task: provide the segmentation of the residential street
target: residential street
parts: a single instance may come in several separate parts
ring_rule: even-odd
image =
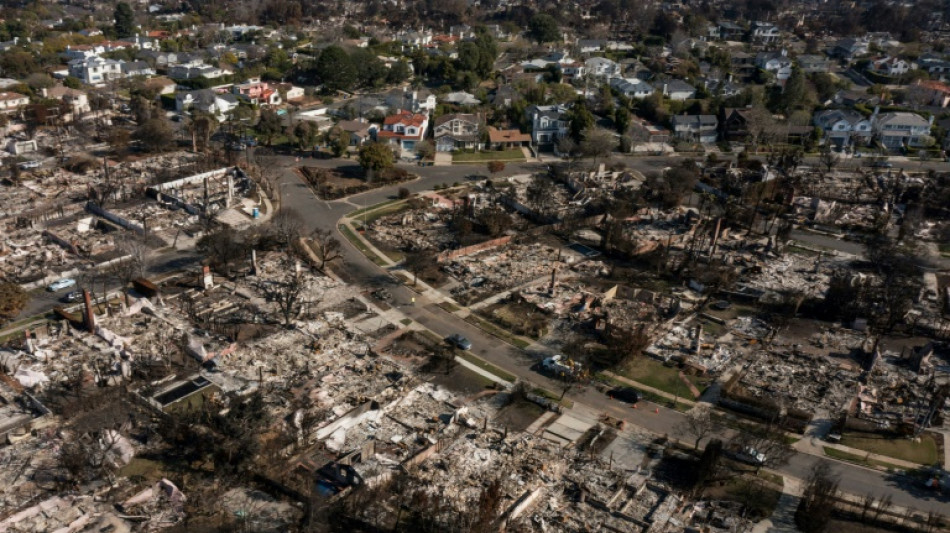
[[[370,288],[386,287],[393,296],[392,303],[408,316],[441,336],[460,333],[472,341],[474,353],[501,368],[523,379],[560,393],[561,383],[547,378],[530,369],[538,357],[514,347],[447,312],[414,292],[367,258],[338,233],[337,237],[344,243],[345,268],[339,269],[349,282]],[[465,176],[475,173],[488,175],[481,167],[466,166],[405,168],[420,175],[419,179],[407,184],[379,189],[332,202],[318,199],[291,168],[303,164],[292,157],[273,156],[267,158],[267,164],[281,168],[278,179],[283,207],[297,210],[311,228],[333,228],[336,232],[338,220],[349,212],[394,198],[397,187],[405,187],[414,192],[429,190],[434,186],[464,181]],[[871,492],[877,495],[890,494],[895,505],[912,507],[924,511],[945,511],[948,504],[925,493],[901,476],[883,474],[877,471],[834,461],[834,471],[841,475],[841,489],[857,496]],[[638,410],[611,399],[590,386],[571,390],[566,395],[576,403],[574,409],[589,416],[606,412],[659,435],[682,436],[677,428],[684,416],[679,412],[643,402]],[[823,459],[797,452],[788,464],[778,470],[785,475],[801,479],[806,478],[813,464]],[[636,158],[633,168],[645,170],[661,168],[669,163],[668,158]],[[502,175],[522,173],[539,168],[539,164],[508,164]],[[339,161],[327,160],[305,160],[308,165],[335,166]]]

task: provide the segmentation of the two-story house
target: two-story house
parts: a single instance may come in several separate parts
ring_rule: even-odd
[[[102,58],[97,56],[93,56],[85,58],[75,59],[68,63],[68,69],[69,75],[77,78],[88,84],[102,84],[114,79],[120,79],[123,77],[121,63],[120,61]]]
[[[0,91],[0,112],[5,113],[13,112],[26,105],[29,104],[29,97],[22,94],[8,91]]]
[[[874,135],[882,145],[889,149],[897,149],[903,147],[909,147],[913,148],[924,146],[924,139],[929,136],[932,124],[932,117],[930,121],[917,114],[908,112],[893,112],[879,113],[876,108],[871,118],[871,124]]]
[[[717,117],[713,115],[687,115],[674,115],[672,118],[673,134],[678,139],[690,142],[709,143],[713,143],[717,141],[718,122]]]
[[[587,74],[596,79],[603,80],[607,80],[614,77],[620,76],[621,72],[620,65],[616,62],[607,58],[599,57],[593,57],[586,60],[584,64]]]
[[[197,59],[187,62],[169,66],[168,71],[168,77],[175,79],[193,79],[201,77],[208,79],[215,79],[230,74],[228,70],[205,64],[202,60]]]
[[[783,48],[781,51],[771,52],[762,52],[756,55],[755,63],[757,67],[772,74],[777,82],[784,83],[791,75],[793,64],[792,60],[787,57],[787,51]]]
[[[59,85],[47,89],[43,89],[42,93],[45,98],[61,101],[70,109],[74,116],[89,112],[91,109],[87,94],[85,92]]]
[[[122,62],[120,66],[120,71],[123,78],[127,78],[139,76],[146,76],[144,77],[155,75],[156,71],[145,61],[132,61],[128,62]]]
[[[385,103],[390,109],[403,110],[408,110],[414,113],[431,113],[435,110],[437,103],[436,96],[430,92],[423,90],[405,90],[400,89],[388,92],[385,97]]]
[[[751,24],[751,40],[756,43],[766,44],[770,44],[778,41],[780,37],[780,31],[777,26],[768,22],[756,21]]]
[[[797,57],[797,63],[804,74],[829,72],[831,67],[830,61],[825,57],[818,55],[813,55],[805,54]]]
[[[239,105],[239,100],[235,95],[226,93],[217,93],[209,89],[204,90],[186,91],[176,93],[176,110],[180,113],[187,111],[195,111],[208,114],[215,116],[218,121],[224,121],[228,117],[229,113]]]
[[[868,71],[877,74],[893,77],[905,74],[917,66],[912,63],[896,57],[885,57],[873,60],[868,66]]]
[[[240,98],[254,105],[277,105],[281,103],[281,97],[276,88],[270,86],[267,82],[263,82],[258,78],[252,78],[243,83],[233,85],[231,92]]]
[[[565,105],[549,105],[545,106],[533,105],[525,110],[526,117],[532,122],[532,143],[540,149],[548,149],[553,148],[555,143],[569,132],[569,125],[568,116],[569,107]]]
[[[483,138],[484,118],[479,114],[449,114],[436,118],[433,128],[436,150],[442,152],[449,152],[458,149],[468,149],[477,150],[483,148]]]
[[[853,61],[857,58],[868,54],[870,44],[867,39],[859,38],[846,38],[838,41],[831,49],[830,56],[849,62]]]
[[[643,99],[651,95],[655,90],[653,86],[644,81],[637,78],[612,78],[609,82],[610,87],[629,98]]]
[[[696,93],[696,89],[692,86],[684,81],[680,80],[673,80],[663,84],[662,89],[662,94],[674,101],[684,101],[695,97]]]
[[[377,140],[397,146],[403,151],[412,152],[415,148],[416,144],[424,139],[428,126],[428,115],[417,113],[407,110],[401,110],[394,114],[384,118],[382,129],[377,132]]]
[[[822,128],[826,141],[836,146],[866,145],[870,142],[872,135],[871,121],[856,111],[845,109],[831,109],[814,113],[813,122],[815,126]]]

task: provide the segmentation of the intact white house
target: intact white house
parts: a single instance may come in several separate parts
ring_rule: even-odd
[[[554,105],[544,106],[533,105],[524,110],[527,116],[532,122],[532,143],[540,147],[551,147],[559,139],[567,134],[569,130],[569,124],[567,116],[569,108],[563,105]]]
[[[594,78],[607,80],[620,75],[621,71],[619,64],[616,62],[607,58],[599,57],[593,57],[585,61],[585,68],[588,74]]]
[[[921,147],[927,144],[925,140],[930,139],[930,132],[933,120],[928,120],[917,114],[908,112],[890,112],[878,114],[876,109],[871,119],[872,127],[874,134],[884,146],[890,149],[897,149],[903,147]]]
[[[872,135],[872,122],[857,111],[845,109],[832,109],[818,112],[813,116],[813,124],[823,129],[825,139],[836,146],[861,145],[866,145],[870,142]]]
[[[19,93],[3,91],[0,94],[0,112],[6,113],[14,111],[28,104],[29,102],[29,97]]]
[[[68,63],[68,69],[69,75],[77,78],[88,84],[94,85],[104,83],[114,79],[119,79],[123,77],[122,68],[122,62],[103,58],[96,56],[91,57],[75,59]]]
[[[209,114],[215,116],[217,120],[222,121],[226,119],[229,113],[239,105],[239,100],[237,96],[229,93],[223,93],[219,94],[209,89],[204,90],[188,91],[180,92],[176,94],[176,110],[180,113],[187,111],[196,111]]]
[[[644,81],[637,78],[613,78],[609,80],[609,85],[616,90],[629,98],[635,98],[640,99],[648,97],[655,91],[654,87]]]

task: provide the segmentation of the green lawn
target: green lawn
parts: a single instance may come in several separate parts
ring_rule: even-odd
[[[470,323],[510,344],[522,349],[527,348],[530,344],[508,331],[503,329],[488,321],[482,319],[471,313],[465,320]]]
[[[519,149],[508,149],[510,150],[496,151],[474,152],[461,152],[453,154],[453,163],[478,162],[503,161],[524,160],[524,153]]]
[[[641,399],[657,404],[658,405],[671,406],[672,400],[651,392],[638,389]],[[614,387],[624,387],[629,386],[629,384],[614,378],[602,372],[594,375],[595,379],[609,384]],[[680,412],[687,412],[694,406],[679,400],[671,407]]]
[[[368,211],[356,217],[350,216],[351,219],[355,218],[365,224],[369,224],[384,216],[401,212],[409,209],[408,203],[403,202],[395,202],[381,207],[375,210]]]
[[[938,244],[938,249],[941,255],[945,257],[950,257],[950,244]]]
[[[866,466],[878,466],[890,469],[891,470],[904,470],[904,468],[896,465],[872,459],[866,459],[865,456],[854,454],[825,446],[823,449],[826,456],[840,460]]]
[[[384,267],[388,265],[383,259],[379,257],[368,248],[365,245],[359,237],[347,226],[340,224],[339,228],[344,237],[362,253],[371,259],[376,264]]]
[[[925,465],[931,465],[938,462],[938,449],[936,443],[932,437],[925,434],[920,436],[920,442],[915,442],[910,439],[891,439],[860,437],[853,434],[845,434],[841,440],[841,444],[853,448],[877,454]]]
[[[458,356],[470,363],[481,368],[503,380],[513,383],[517,378],[516,376],[507,372],[500,368],[477,357],[470,353],[463,351],[459,351]]]
[[[439,302],[438,306],[449,313],[453,313],[461,309],[456,305],[448,301],[444,301],[440,303]]]
[[[689,387],[678,377],[679,368],[664,366],[661,362],[645,356],[636,358],[622,368],[614,371],[618,374],[653,388],[688,399],[694,399]],[[686,377],[701,393],[704,386],[699,378],[687,375]]]

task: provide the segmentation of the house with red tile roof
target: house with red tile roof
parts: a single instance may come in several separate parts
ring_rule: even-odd
[[[400,110],[396,113],[385,118],[381,130],[377,132],[377,141],[397,146],[404,151],[411,151],[415,149],[416,144],[424,139],[429,124],[427,115],[404,110]]]

